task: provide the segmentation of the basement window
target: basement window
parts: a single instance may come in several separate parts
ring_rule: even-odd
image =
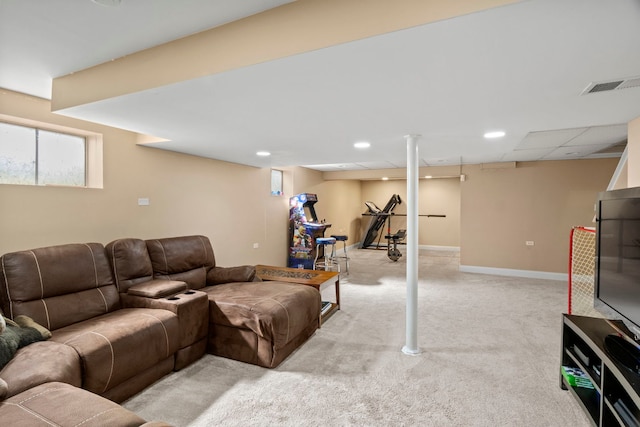
[[[283,195],[283,171],[274,169],[271,169],[271,196],[279,196]]]
[[[84,187],[102,188],[102,139],[100,135],[57,126],[47,126],[24,120],[20,123],[0,122],[0,184]]]

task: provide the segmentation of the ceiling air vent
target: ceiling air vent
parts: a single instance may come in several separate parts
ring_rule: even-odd
[[[620,79],[612,81],[601,82],[595,83],[590,83],[588,87],[582,92],[582,95],[590,94],[593,93],[617,90],[635,87],[640,87],[640,76],[638,77],[633,77],[625,79]]]

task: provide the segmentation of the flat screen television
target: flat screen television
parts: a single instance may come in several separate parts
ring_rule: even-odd
[[[595,292],[594,307],[608,318],[622,320],[628,331],[623,331],[631,341],[635,341],[637,347],[640,340],[640,187],[598,193],[597,208],[596,245]]]

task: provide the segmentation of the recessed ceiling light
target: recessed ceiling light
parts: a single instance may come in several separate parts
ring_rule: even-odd
[[[490,131],[492,132],[487,132],[484,134],[484,138],[488,139],[492,139],[504,137],[506,133],[503,131]]]
[[[256,152],[256,155],[264,157],[270,156],[271,154],[270,152],[266,151],[260,151]]]
[[[354,147],[360,149],[369,148],[371,144],[368,142],[364,141],[361,141],[354,143]]]

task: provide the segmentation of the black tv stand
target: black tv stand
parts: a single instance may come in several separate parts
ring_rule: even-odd
[[[617,334],[610,334],[605,337],[604,344],[606,352],[622,365],[637,375],[640,375],[640,350],[633,344],[623,337]]]
[[[596,426],[640,426],[640,376],[637,364],[637,349],[617,332],[610,322],[604,319],[564,314],[563,319],[561,368],[560,375],[560,387],[571,392]],[[580,370],[591,384],[592,388],[584,386],[584,377],[581,384],[570,384],[563,374],[563,370]],[[629,354],[626,344],[634,347]]]

